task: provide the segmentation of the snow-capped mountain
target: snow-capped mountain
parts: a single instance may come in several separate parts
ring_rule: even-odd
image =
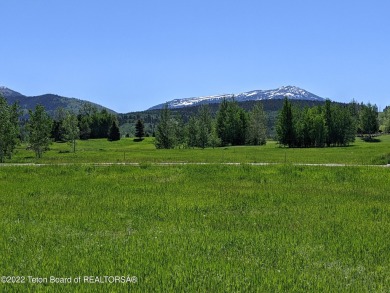
[[[175,99],[167,102],[169,108],[181,108],[185,107],[198,105],[203,104],[216,103],[220,103],[224,98],[229,99],[233,98],[238,102],[258,100],[280,99],[284,99],[284,97],[288,97],[288,99],[299,100],[323,101],[326,100],[305,90],[294,86],[284,86],[277,89],[269,90],[257,90],[236,94],[227,94],[211,96],[199,97],[188,98],[182,99]],[[165,103],[163,103],[150,108],[149,110],[160,109],[164,107]]]

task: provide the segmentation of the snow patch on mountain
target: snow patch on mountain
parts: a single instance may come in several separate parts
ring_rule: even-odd
[[[179,108],[193,106],[203,104],[216,103],[220,103],[224,99],[230,99],[234,98],[237,102],[250,101],[264,100],[275,99],[284,99],[284,97],[288,97],[289,99],[298,100],[324,101],[324,99],[305,90],[298,87],[292,86],[283,86],[279,88],[271,90],[257,90],[236,94],[228,94],[218,95],[199,97],[188,98],[182,99],[175,99],[167,102],[169,108]],[[163,108],[165,104],[160,104],[150,108],[148,110],[159,109]]]

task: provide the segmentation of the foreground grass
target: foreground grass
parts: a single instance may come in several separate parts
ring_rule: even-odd
[[[199,149],[156,150],[152,138],[148,138],[141,142],[135,142],[131,139],[122,139],[113,143],[103,139],[77,142],[77,153],[69,153],[71,147],[65,143],[55,143],[50,146],[51,150],[44,154],[42,159],[36,159],[32,151],[27,151],[25,145],[20,146],[12,160],[6,162],[17,163],[74,163],[107,162],[134,162],[139,163],[170,162],[197,162],[220,163],[232,162],[247,163],[265,162],[274,163],[336,163],[365,165],[376,164],[390,164],[390,135],[384,135],[379,138],[380,142],[371,143],[363,142],[359,137],[354,144],[348,147],[318,148],[307,148],[297,149],[281,148],[273,141],[268,142],[266,146],[255,147],[251,146]]]
[[[78,165],[70,166],[12,167],[0,168],[0,270],[2,275],[46,277],[53,276],[61,277],[129,275],[138,277],[136,284],[31,284],[0,284],[0,292],[36,291],[41,292],[122,292],[126,291],[145,292],[245,292],[252,291],[269,292],[304,291],[319,292],[390,292],[390,202],[389,169],[369,167],[307,167],[287,165],[274,166],[224,165],[160,167],[142,163],[141,167],[121,166],[99,167]]]

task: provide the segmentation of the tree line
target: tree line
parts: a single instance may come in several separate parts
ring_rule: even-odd
[[[366,140],[371,140],[373,135],[379,131],[378,112],[377,107],[368,103],[367,105],[363,104],[358,104],[354,101],[347,105],[333,104],[328,99],[323,106],[319,106],[301,109],[292,107],[291,103],[286,97],[281,112],[280,111],[277,127],[277,139],[279,144],[290,147],[317,147],[346,146],[355,141],[356,134],[364,136]]]
[[[224,99],[220,105],[216,117],[211,116],[210,107],[206,104],[198,108],[198,112],[189,118],[188,122],[184,123],[182,119],[172,116],[167,104],[161,111],[160,120],[157,126],[155,136],[155,145],[158,149],[183,148],[187,147],[192,148],[197,147],[201,148],[234,145],[243,145],[247,144],[258,145],[266,144],[267,117],[261,103],[258,103],[253,106],[252,110],[248,112],[241,108],[236,101]]]
[[[262,145],[266,143],[267,133],[267,116],[261,103],[256,103],[249,112],[241,108],[236,101],[224,99],[213,119],[208,105],[203,105],[199,108],[197,113],[191,116],[185,124],[182,119],[172,115],[170,109],[166,106],[161,111],[160,120],[156,130],[155,145],[157,149],[166,148],[197,147],[201,148],[234,145]],[[375,105],[352,102],[348,104],[331,103],[329,99],[322,105],[310,107],[303,107],[293,106],[286,96],[283,102],[283,106],[278,115],[276,125],[276,139],[281,146],[296,147],[323,147],[346,146],[355,141],[356,134],[360,136],[369,141],[379,130],[378,110]],[[390,109],[385,109],[384,123],[388,123],[385,129],[390,130]]]
[[[53,119],[51,135],[55,141],[67,141],[68,139],[67,134],[70,130],[69,126],[72,125],[74,136],[83,140],[99,138],[108,138],[111,140],[116,140],[120,139],[118,122],[116,116],[116,115],[110,113],[105,109],[99,110],[91,104],[85,103],[79,111],[78,115],[62,108],[57,109]]]
[[[387,106],[379,116],[380,131],[384,133],[390,133],[390,106]]]
[[[74,153],[76,150],[76,139],[105,138],[112,141],[120,139],[120,135],[119,128],[116,116],[107,112],[108,111],[104,109],[98,112],[97,108],[89,104],[85,104],[77,115],[70,111],[59,108],[53,118],[50,116],[42,105],[37,105],[34,110],[29,110],[28,119],[21,119],[22,115],[19,105],[15,103],[9,106],[5,98],[0,97],[0,162],[4,162],[6,158],[11,159],[13,153],[16,147],[21,141],[25,141],[28,145],[27,149],[34,151],[37,158],[42,157],[43,153],[49,149],[49,145],[54,141],[59,142],[68,142],[71,146]]]
[[[53,117],[49,116],[44,107],[39,105],[33,110],[29,110],[28,119],[22,120],[19,104],[8,105],[6,100],[0,96],[0,162],[12,157],[14,150],[20,141],[28,142],[28,148],[34,151],[38,159],[47,150],[52,141],[67,142],[72,146],[72,152],[76,152],[76,140],[83,139],[106,138],[112,141],[121,139],[118,123],[117,116],[104,109],[100,111],[91,104],[85,104],[77,114],[60,108]],[[291,147],[322,147],[345,146],[355,141],[355,136],[359,135],[369,140],[380,130],[384,132],[390,132],[390,107],[386,107],[378,118],[378,110],[375,105],[352,102],[346,105],[342,104],[332,103],[328,100],[322,105],[301,107],[295,106],[286,98],[283,102],[283,106],[278,115],[276,126],[276,139],[280,145]],[[266,145],[267,134],[267,115],[261,103],[254,103],[250,111],[245,110],[233,99],[224,99],[214,115],[207,104],[197,108],[196,112],[184,121],[183,117],[173,115],[170,109],[166,105],[161,111],[155,131],[155,148],[200,148],[236,145]],[[135,122],[136,135],[139,141],[145,136],[144,123],[141,118]]]
[[[50,135],[53,140],[57,142],[70,142],[74,153],[76,150],[76,140],[79,139],[84,140],[91,139],[106,138],[111,141],[120,140],[121,137],[118,123],[116,115],[110,113],[105,109],[99,110],[93,105],[87,103],[82,106],[77,115],[70,111],[58,108],[50,125],[52,125]]]

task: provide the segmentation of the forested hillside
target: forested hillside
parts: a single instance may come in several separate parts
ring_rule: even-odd
[[[124,114],[118,114],[118,119],[122,134],[129,134],[129,136],[134,136],[135,130],[135,124],[140,118],[145,124],[145,131],[148,136],[152,136],[155,131],[155,128],[159,121],[161,110],[146,110],[148,111],[132,112]],[[283,99],[276,99],[274,100],[250,101],[240,102],[237,104],[247,112],[251,110],[255,104],[262,104],[267,116],[267,122],[268,136],[273,137],[276,132],[275,128],[276,118],[283,105]],[[197,114],[202,105],[196,105],[198,106],[170,109],[172,116],[181,120],[185,123],[187,123],[191,117]],[[297,100],[291,101],[292,105],[300,108],[317,106],[325,103],[321,101]],[[208,105],[212,117],[215,118],[220,104],[213,103]]]
[[[99,110],[105,110],[110,113],[115,113],[115,111],[101,105],[80,99],[64,97],[59,95],[51,94],[46,94],[35,96],[26,96],[20,93],[5,87],[0,87],[0,95],[6,99],[9,104],[12,104],[16,102],[19,104],[22,114],[28,115],[28,111],[34,109],[38,104],[44,106],[46,110],[50,116],[54,116],[56,111],[60,108],[71,111],[77,113],[82,109],[85,104],[89,104],[95,107]]]

